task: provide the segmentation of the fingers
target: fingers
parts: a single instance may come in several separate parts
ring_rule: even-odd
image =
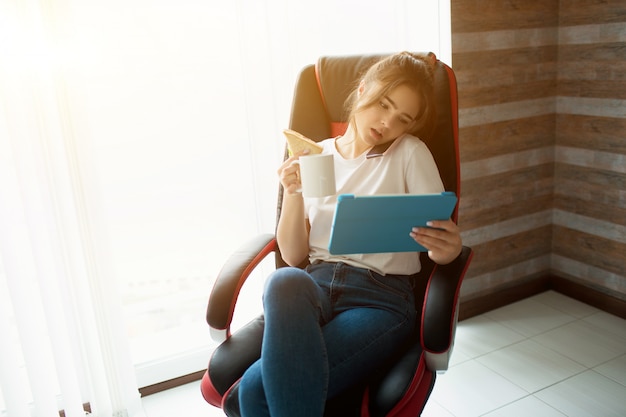
[[[439,264],[445,264],[450,262],[456,258],[460,252],[462,247],[462,243],[458,226],[451,220],[433,221],[428,223],[428,227],[413,228],[410,234],[413,239],[428,250],[429,256],[432,260]]]
[[[284,161],[280,167],[277,172],[280,181],[284,189],[287,194],[299,194],[298,188],[299,189],[301,185],[299,171],[299,165],[294,163],[299,157],[308,153],[308,149],[303,152],[298,154],[291,157]]]
[[[289,194],[295,194],[301,185],[299,175],[299,165],[292,165],[286,167],[278,172],[281,183],[285,191]]]

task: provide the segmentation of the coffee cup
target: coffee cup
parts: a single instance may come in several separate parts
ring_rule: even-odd
[[[300,156],[299,159],[292,163],[300,165],[300,174],[301,186],[297,191],[302,193],[304,197],[311,198],[319,198],[336,194],[336,189],[334,167],[334,160],[332,154],[315,154]]]

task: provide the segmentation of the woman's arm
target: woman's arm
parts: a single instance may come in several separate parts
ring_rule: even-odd
[[[296,190],[301,186],[298,174],[298,165],[292,164],[300,155],[297,155],[286,160],[277,171],[284,191],[281,212],[277,228],[276,236],[283,260],[288,264],[293,266],[298,265],[309,255],[309,247],[308,240],[310,227],[305,217],[304,208],[304,203],[302,194]]]

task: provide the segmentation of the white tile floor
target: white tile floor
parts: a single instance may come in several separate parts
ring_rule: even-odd
[[[573,416],[626,417],[626,321],[555,292],[549,291],[459,323],[450,369],[439,377],[422,417],[464,417],[477,416],[500,417],[532,416],[551,417]],[[188,417],[211,417],[224,416],[221,412],[205,403],[199,391],[199,383],[193,383],[169,391],[144,398],[143,402],[147,417],[161,417],[179,415],[181,408]]]

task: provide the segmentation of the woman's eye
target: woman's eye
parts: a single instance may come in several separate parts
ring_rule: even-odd
[[[381,108],[386,109],[388,108],[388,105],[382,101],[379,104]]]

